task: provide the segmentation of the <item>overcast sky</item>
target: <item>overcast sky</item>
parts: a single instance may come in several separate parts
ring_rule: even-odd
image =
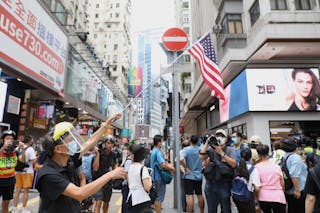
[[[163,51],[160,47],[158,43],[161,42],[161,38],[164,31],[170,28],[175,27],[174,6],[174,0],[132,0],[132,21],[131,25],[132,33],[132,40],[133,48],[137,48],[137,37],[140,32],[152,30],[153,31],[150,35],[153,42],[152,49],[152,75],[155,76],[160,72],[160,65],[166,66],[166,56]],[[133,56],[133,63],[137,63],[137,56]],[[169,80],[170,76],[166,75],[165,74],[164,78]],[[135,64],[132,65],[135,66]]]

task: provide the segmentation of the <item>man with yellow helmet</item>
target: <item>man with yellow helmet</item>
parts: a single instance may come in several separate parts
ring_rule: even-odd
[[[84,186],[79,186],[78,178],[75,170],[77,166],[74,160],[79,158],[91,148],[95,146],[102,137],[106,130],[110,128],[112,122],[120,118],[122,114],[118,113],[113,116],[106,121],[102,123],[101,127],[94,133],[86,143],[83,140],[71,123],[65,122],[58,123],[54,128],[52,132],[45,136],[45,139],[42,145],[47,154],[47,158],[40,172],[36,187],[39,191],[41,200],[39,210],[41,212],[56,213],[71,212],[80,212],[80,202],[96,192],[104,185],[112,179],[123,178],[125,177],[126,173],[123,167],[119,167],[103,175],[94,181]],[[70,155],[74,159],[70,160]]]

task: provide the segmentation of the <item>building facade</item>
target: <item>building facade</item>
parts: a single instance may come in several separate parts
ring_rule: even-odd
[[[219,0],[210,2],[196,1],[191,1],[192,38],[194,42],[211,29],[219,65],[223,78],[227,100],[223,102],[211,97],[209,89],[203,82],[201,77],[195,78],[192,92],[185,101],[182,112],[182,121],[187,132],[201,135],[214,132],[218,127],[230,131],[240,131],[249,138],[253,135],[258,135],[262,137],[264,143],[268,144],[272,141],[287,135],[308,136],[314,139],[319,136],[319,112],[317,107],[307,111],[299,110],[291,111],[287,103],[292,97],[288,95],[289,91],[296,91],[292,77],[294,69],[310,69],[319,81],[319,53],[320,37],[319,31],[320,9],[319,1],[305,0],[306,1],[270,0],[266,1],[258,0],[243,1],[233,0],[227,1]],[[196,64],[195,72],[199,72]]]
[[[130,67],[130,47],[131,43],[130,36],[131,26],[130,22],[131,12],[131,0],[122,1],[114,0],[100,1],[102,0],[94,0],[92,1],[87,1],[87,7],[88,19],[87,28],[89,33],[88,38],[90,42],[95,49],[96,56],[106,69],[107,75],[109,75],[115,83],[120,93],[120,99],[123,104],[127,103],[128,90],[128,85],[127,72]]]

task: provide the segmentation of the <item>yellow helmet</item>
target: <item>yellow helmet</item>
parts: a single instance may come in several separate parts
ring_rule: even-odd
[[[57,124],[56,124],[54,128],[53,136],[52,137],[54,141],[56,141],[60,139],[60,137],[61,137],[71,130],[73,128],[74,128],[72,124],[73,123],[65,122],[61,122]]]

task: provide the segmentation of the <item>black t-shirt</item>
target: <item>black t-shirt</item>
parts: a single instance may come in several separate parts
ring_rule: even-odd
[[[67,168],[61,167],[49,158],[47,158],[40,172],[38,181],[36,187],[39,191],[41,200],[39,209],[39,213],[79,213],[81,210],[79,201],[73,199],[62,194],[70,183],[72,178],[68,176],[70,176],[70,172]]]
[[[305,189],[306,194],[310,194],[312,195],[319,196],[320,194],[320,190],[319,188],[312,177],[309,170],[305,186],[305,187],[304,191]],[[320,177],[320,163],[316,163],[318,164],[313,168],[312,168],[315,172],[318,177]]]
[[[100,154],[99,163],[99,167],[98,171],[94,172],[93,175],[93,180],[94,180],[100,177],[104,174],[112,170],[112,167],[116,165],[116,154],[113,152],[112,151],[108,154],[107,155],[104,148]]]

